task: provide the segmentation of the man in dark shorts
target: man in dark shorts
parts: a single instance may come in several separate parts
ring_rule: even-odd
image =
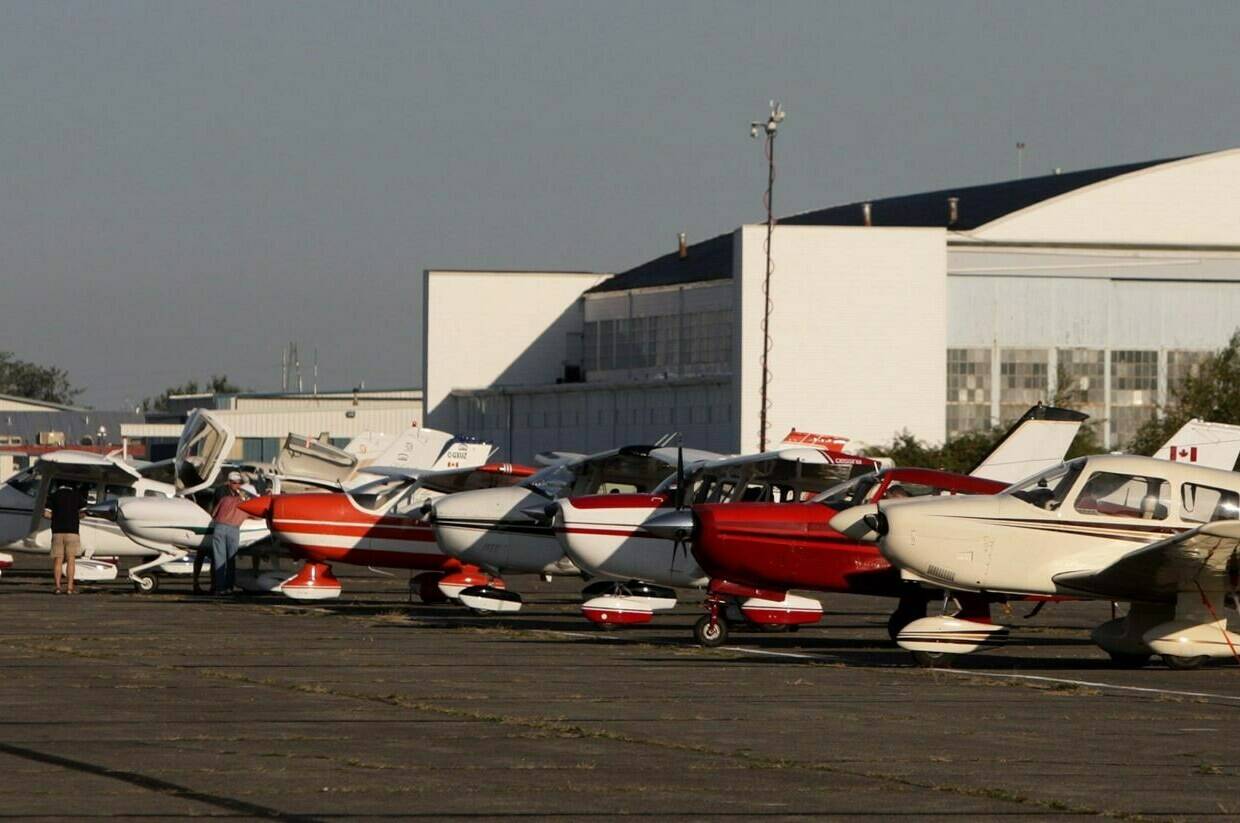
[[[69,594],[76,594],[75,581],[75,560],[81,549],[79,530],[80,514],[84,502],[77,488],[69,483],[61,483],[48,497],[44,517],[51,521],[51,555],[55,588],[53,594],[61,594],[62,564],[67,567],[67,590]]]

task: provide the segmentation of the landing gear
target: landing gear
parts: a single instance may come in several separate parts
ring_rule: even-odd
[[[439,584],[444,575],[430,572],[425,572],[414,577],[410,581],[411,594],[416,589],[420,600],[426,605],[441,605],[449,602],[449,598],[439,589]]]
[[[940,669],[951,668],[954,662],[955,655],[944,652],[912,651],[911,654],[917,665],[923,668]]]
[[[897,607],[889,617],[887,625],[887,630],[892,643],[896,642],[899,634],[907,625],[915,620],[925,617],[927,613],[927,595],[919,585],[913,584],[905,587],[899,599]]]
[[[147,594],[155,592],[159,586],[159,581],[158,576],[152,573],[147,575],[132,576],[131,578],[135,591],[139,593]]]
[[[699,619],[694,626],[694,636],[698,643],[704,647],[715,648],[726,642],[728,635],[727,623],[708,615]]]
[[[1160,656],[1169,669],[1180,671],[1194,670],[1202,666],[1209,657],[1205,655],[1193,656],[1181,656],[1164,654]]]
[[[696,622],[693,629],[694,637],[701,646],[708,648],[718,647],[726,642],[729,632],[726,620],[726,613],[728,606],[728,600],[716,594],[712,593],[706,597],[704,604],[708,613]]]

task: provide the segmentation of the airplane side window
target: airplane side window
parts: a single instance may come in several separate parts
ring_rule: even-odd
[[[1102,516],[1162,520],[1167,517],[1170,492],[1168,481],[1157,478],[1107,472],[1094,472],[1079,492],[1074,507],[1078,513]]]
[[[1240,496],[1235,492],[1189,483],[1184,483],[1181,490],[1181,518],[1187,521],[1199,523],[1240,519]]]
[[[131,497],[135,495],[135,490],[133,486],[125,485],[105,485],[104,500],[118,499],[127,497]]]

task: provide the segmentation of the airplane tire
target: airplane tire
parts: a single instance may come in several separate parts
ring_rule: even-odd
[[[927,601],[925,595],[918,586],[910,586],[900,597],[897,607],[889,617],[887,624],[887,630],[890,640],[895,643],[900,631],[910,623],[927,615]]]
[[[1147,665],[1151,657],[1151,654],[1128,654],[1112,652],[1108,652],[1112,665],[1118,668],[1135,669],[1142,668]]]
[[[449,602],[449,598],[443,594],[438,585],[441,575],[421,576],[419,581],[416,577],[414,581],[417,585],[419,598],[422,603],[429,605],[439,605]]]
[[[1205,655],[1195,656],[1187,656],[1165,655],[1160,655],[1169,669],[1180,671],[1184,671],[1197,669],[1209,658]]]
[[[942,669],[951,668],[954,661],[954,655],[944,652],[911,651],[910,653],[917,665],[923,668]]]
[[[158,588],[158,580],[157,576],[153,574],[143,576],[139,576],[133,579],[134,590],[139,593],[146,594],[155,592]]]
[[[709,616],[704,616],[697,621],[694,627],[694,637],[702,647],[712,648],[720,646],[728,639],[728,629],[726,623],[722,620],[718,620],[712,627]]]

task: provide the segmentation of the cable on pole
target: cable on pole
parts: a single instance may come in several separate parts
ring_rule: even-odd
[[[766,267],[763,283],[763,306],[762,335],[763,345],[761,367],[760,411],[759,430],[759,452],[767,450],[769,406],[769,385],[773,376],[769,367],[770,353],[773,346],[769,325],[773,307],[770,288],[774,270],[772,255],[773,230],[776,223],[773,210],[773,193],[776,174],[775,165],[775,141],[779,125],[786,115],[779,102],[772,100],[767,121],[751,121],[750,135],[753,139],[764,134],[764,150],[768,167],[768,181],[763,200],[766,211],[766,236],[764,246]]]

